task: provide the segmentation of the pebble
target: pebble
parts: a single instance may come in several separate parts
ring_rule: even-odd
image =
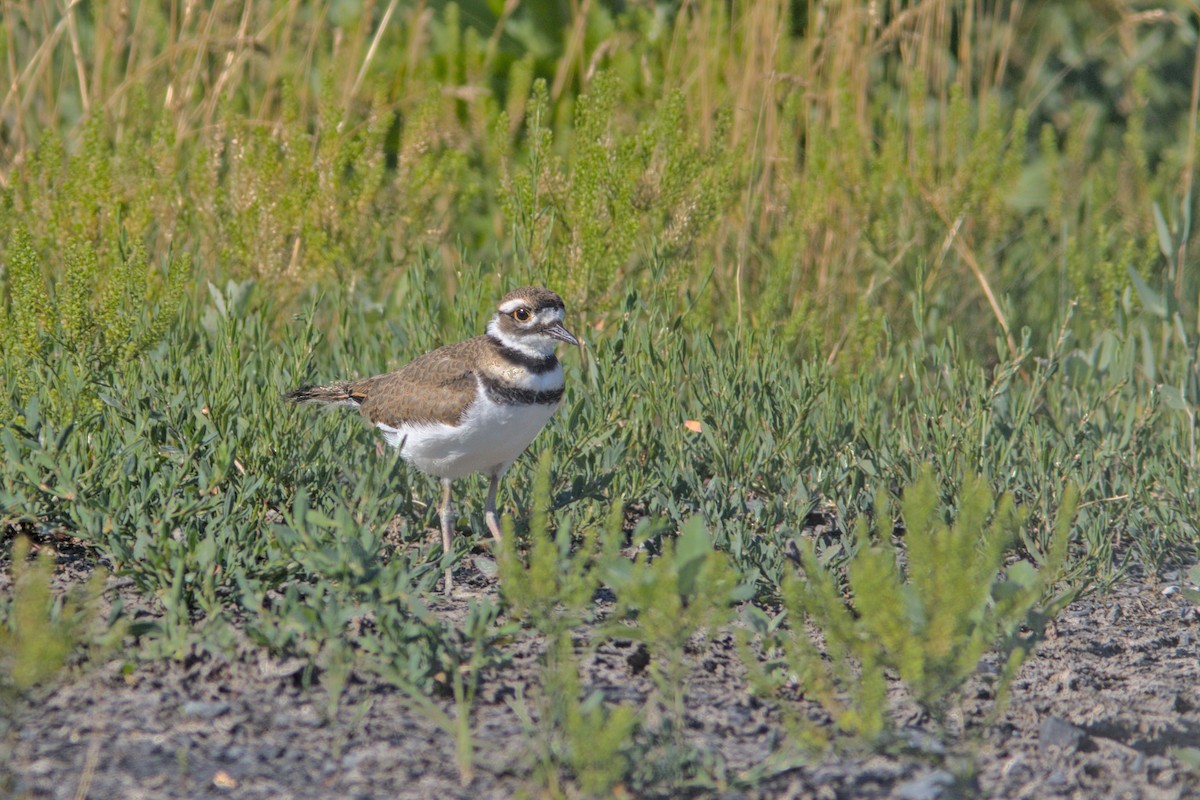
[[[183,705],[181,710],[184,716],[195,717],[208,720],[214,719],[226,713],[230,710],[229,704],[221,701],[189,701]]]
[[[902,800],[939,800],[955,782],[954,775],[944,770],[935,770],[919,777],[905,782],[897,787],[896,796]]]
[[[650,653],[647,647],[643,644],[639,643],[636,649],[626,657],[626,661],[632,675],[637,675],[644,671],[649,664],[651,659]]]
[[[357,769],[367,760],[376,754],[370,747],[359,747],[345,754],[341,761],[341,766],[343,770],[351,771]]]
[[[53,759],[47,758],[42,758],[32,762],[25,767],[26,774],[33,776],[42,776],[52,774],[59,766]]]
[[[946,751],[945,743],[936,735],[919,729],[910,727],[900,731],[900,737],[908,746],[925,755],[944,755]]]
[[[1056,716],[1051,715],[1045,718],[1041,724],[1039,731],[1039,748],[1044,751],[1051,746],[1057,746],[1065,750],[1076,750],[1087,740],[1087,735],[1083,730]]]
[[[1171,759],[1165,756],[1155,755],[1147,758],[1145,762],[1145,768],[1149,771],[1155,773],[1161,772],[1172,769],[1173,765]]]
[[[752,714],[749,708],[745,705],[741,703],[735,703],[730,708],[728,712],[729,725],[731,730],[737,730],[749,724],[752,719]]]

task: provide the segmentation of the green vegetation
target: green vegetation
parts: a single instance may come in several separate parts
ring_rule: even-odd
[[[95,632],[87,630],[96,622],[96,602],[105,580],[102,572],[95,573],[86,585],[76,587],[66,598],[56,599],[52,593],[51,582],[56,560],[52,549],[43,549],[34,561],[29,558],[30,542],[21,536],[12,543],[11,592],[4,600],[4,615],[8,623],[0,632],[0,665],[4,666],[0,692],[6,695],[14,691],[25,691],[36,685],[53,679],[66,664],[68,657]]]
[[[829,709],[840,727],[875,741],[885,732],[888,706],[885,670],[894,670],[921,708],[943,721],[949,701],[989,650],[997,650],[1001,663],[996,692],[1002,697],[1022,662],[1042,635],[1047,622],[1074,596],[1072,591],[1051,597],[1065,562],[1076,496],[1068,491],[1046,553],[1039,554],[1040,569],[1024,559],[1005,567],[1007,549],[1015,542],[1022,515],[1007,495],[995,503],[986,485],[974,477],[966,482],[955,522],[949,526],[938,519],[938,484],[928,469],[903,495],[904,567],[900,567],[886,495],[880,496],[875,537],[861,517],[846,572],[854,608],[845,605],[837,576],[821,564],[811,543],[804,543],[799,558],[804,574],[788,577],[782,590],[791,622],[783,648],[805,691]],[[823,649],[810,639],[809,630],[820,631]]]
[[[843,733],[879,743],[890,725],[882,688],[894,679],[937,716],[986,654],[998,654],[1006,681],[1066,597],[1197,556],[1200,283],[1191,241],[1196,143],[1195,13],[1182,3],[1145,15],[1133,4],[1038,4],[705,2],[584,4],[578,16],[555,4],[205,3],[166,16],[166,6],[28,1],[6,6],[0,73],[0,529],[13,570],[30,569],[0,605],[5,659],[21,659],[33,634],[24,608],[68,626],[79,606],[41,594],[47,561],[26,568],[18,537],[78,540],[95,562],[128,579],[157,614],[132,624],[117,605],[108,624],[135,658],[172,658],[241,641],[305,661],[333,695],[353,671],[394,684],[453,737],[464,782],[475,768],[471,704],[515,635],[544,640],[544,695],[514,701],[530,721],[531,789],[562,796],[723,781],[680,738],[686,642],[750,622],[743,649],[766,688],[794,673],[837,717]],[[559,289],[586,348],[567,354],[564,408],[504,481],[511,534],[497,561],[501,588],[454,625],[428,606],[444,557],[430,542],[436,485],[377,448],[373,433],[347,418],[296,412],[278,394],[308,379],[383,372],[436,345],[478,332],[497,296],[531,280]],[[589,648],[608,637],[645,643],[656,718],[590,691],[580,669]],[[464,481],[462,527],[481,531],[482,483]],[[893,537],[890,503],[901,495],[905,536]],[[834,738],[794,720],[805,741]],[[829,535],[811,537],[810,516],[829,522]],[[73,626],[64,643],[94,635]]]
[[[631,763],[632,735],[638,721],[633,710],[625,706],[605,707],[600,691],[583,696],[579,665],[572,638],[583,624],[594,620],[593,597],[602,584],[601,573],[622,560],[616,551],[622,543],[621,506],[616,504],[606,524],[590,526],[574,547],[568,527],[551,534],[549,527],[550,479],[549,451],[543,451],[535,477],[534,504],[528,529],[528,552],[524,560],[517,551],[512,518],[505,519],[506,536],[501,545],[499,568],[503,595],[513,619],[526,623],[547,640],[541,666],[544,695],[538,703],[539,726],[533,723],[528,708],[518,707],[534,747],[537,781],[550,796],[564,795],[564,778],[573,779],[581,790],[589,796],[607,796],[626,777]]]

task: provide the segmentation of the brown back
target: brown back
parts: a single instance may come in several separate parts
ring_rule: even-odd
[[[487,346],[486,337],[482,336],[440,348],[417,358],[399,370],[348,383],[349,396],[361,404],[361,413],[373,424],[383,424],[392,427],[415,422],[439,422],[453,425],[458,423],[475,396],[477,389],[475,366],[479,352]]]

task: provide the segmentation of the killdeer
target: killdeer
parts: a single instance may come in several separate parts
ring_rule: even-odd
[[[399,449],[401,456],[415,467],[442,479],[443,489],[439,511],[444,552],[450,553],[454,518],[451,489],[453,480],[480,471],[490,478],[484,519],[495,540],[502,536],[496,515],[496,497],[500,478],[537,435],[560,404],[564,386],[564,371],[554,352],[558,341],[578,346],[578,340],[563,325],[565,306],[559,295],[545,288],[525,287],[510,292],[501,300],[485,334],[429,352],[398,370],[360,380],[299,387],[283,396],[291,402],[324,404],[354,408],[381,431],[386,443]],[[452,572],[446,569],[444,591],[452,590]]]

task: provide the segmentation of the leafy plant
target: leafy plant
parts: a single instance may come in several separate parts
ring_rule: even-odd
[[[1200,564],[1192,566],[1187,574],[1187,579],[1191,585],[1183,588],[1182,593],[1193,603],[1200,604]]]
[[[847,604],[838,575],[820,562],[810,542],[799,548],[802,572],[786,581],[782,592],[791,623],[783,640],[789,666],[807,694],[827,708],[842,729],[873,742],[885,733],[888,721],[887,674],[894,673],[919,705],[941,722],[956,693],[988,652],[997,651],[1001,664],[998,686],[999,704],[1018,668],[1042,636],[1046,625],[1073,596],[1071,591],[1050,594],[1063,571],[1078,494],[1069,490],[1060,509],[1050,547],[1037,566],[1025,560],[1009,562],[1008,554],[1024,518],[1009,495],[996,500],[985,484],[973,477],[964,482],[955,520],[949,524],[940,519],[938,483],[928,468],[905,492],[901,511],[905,526],[903,550],[892,542],[891,515],[884,494],[877,501],[877,528],[872,537],[865,521],[858,522],[856,548],[846,566]]]
[[[616,559],[621,540],[622,508],[616,503],[606,525],[588,527],[573,552],[569,529],[561,528],[552,536],[549,530],[550,463],[548,450],[540,458],[534,483],[527,561],[523,561],[516,550],[515,531],[511,517],[504,517],[505,537],[501,544],[499,570],[503,595],[514,617],[528,622],[547,639],[541,667],[543,693],[538,702],[540,721],[535,725],[524,706],[515,706],[524,719],[535,747],[538,781],[553,796],[564,796],[562,771],[572,778],[586,796],[605,796],[628,775],[633,733],[638,724],[638,714],[626,706],[606,707],[601,691],[583,695],[572,632],[591,616],[590,609],[604,571]]]
[[[750,598],[754,588],[741,580],[729,557],[713,548],[712,538],[700,517],[692,517],[674,537],[661,537],[661,551],[652,557],[645,537],[641,537],[639,552],[634,560],[615,560],[608,564],[606,581],[616,596],[617,610],[607,628],[610,635],[639,641],[647,650],[649,658],[648,670],[666,712],[660,727],[648,733],[652,742],[662,745],[660,753],[638,764],[641,781],[676,786],[686,779],[699,780],[706,776],[695,775],[700,757],[685,741],[688,674],[690,668],[684,653],[696,637],[712,637],[722,630],[732,617],[733,603]]]
[[[75,587],[64,597],[55,597],[51,586],[57,558],[52,548],[45,546],[34,560],[29,559],[31,545],[28,539],[22,536],[13,540],[11,552],[11,592],[0,608],[3,621],[0,630],[0,690],[22,692],[54,678],[64,667],[69,656],[78,648],[88,642],[97,616],[97,603],[106,578],[103,570],[95,571],[85,585]]]
[[[651,673],[682,720],[686,665],[682,659],[685,643],[698,634],[711,635],[722,629],[731,617],[732,604],[749,596],[727,556],[714,549],[710,535],[700,517],[692,517],[679,532],[678,537],[662,537],[661,552],[652,557],[644,545],[635,559],[609,561],[606,581],[617,597],[616,623],[609,630],[645,643],[651,653]]]
[[[554,136],[546,126],[549,98],[545,82],[535,82],[525,118],[528,126],[528,157],[523,163],[510,156],[500,202],[513,232],[517,252],[532,265],[540,279],[557,285],[586,308],[593,303],[609,301],[626,278],[646,275],[651,262],[673,286],[685,285],[696,248],[712,231],[716,221],[734,199],[734,155],[722,146],[705,145],[686,132],[684,95],[675,91],[653,110],[646,124],[633,133],[623,131],[617,103],[621,86],[613,74],[601,71],[578,101],[571,132],[572,160],[566,163],[553,155]]]
[[[139,357],[160,340],[174,320],[192,274],[189,258],[167,260],[161,274],[150,266],[144,249],[137,244],[114,243],[107,265],[96,250],[79,240],[67,244],[61,272],[46,272],[28,231],[19,227],[5,256],[9,298],[0,308],[0,348],[8,377],[20,403],[35,393],[35,384],[51,384],[45,413],[67,419],[90,412],[100,385],[109,379],[109,371]],[[0,392],[0,409],[13,413],[8,392]]]

